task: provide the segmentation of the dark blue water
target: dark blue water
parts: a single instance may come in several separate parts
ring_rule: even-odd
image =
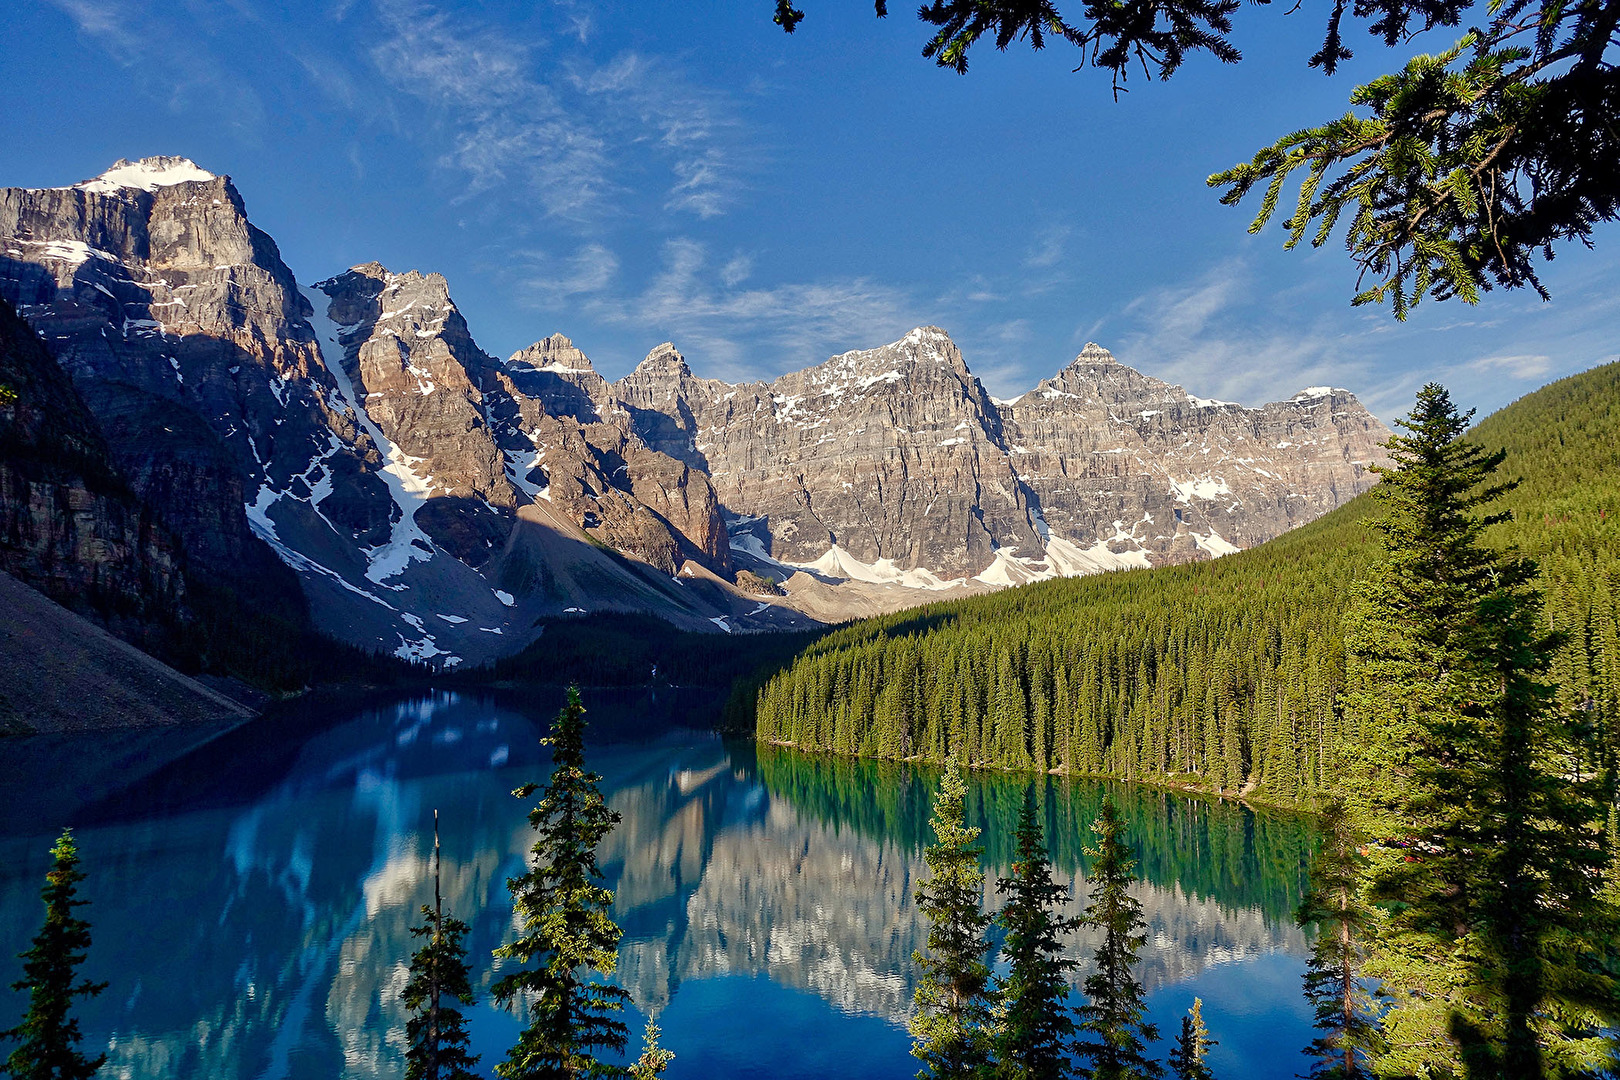
[[[37,895],[55,833],[66,822],[78,828],[94,942],[85,974],[111,986],[79,1009],[88,1049],[109,1053],[105,1077],[241,1078],[393,1077],[402,1074],[405,1014],[399,1002],[420,905],[431,900],[431,815],[441,811],[446,906],[470,924],[475,987],[482,993],[501,971],[489,953],[513,934],[507,878],[520,870],[531,838],[515,786],[545,777],[548,760],[537,742],[555,700],[519,704],[444,694],[380,706],[309,705],[199,743],[199,733],[0,742],[0,985],[13,982],[40,915]],[[933,776],[897,767],[806,758],[667,726],[670,697],[588,694],[599,736],[590,757],[623,821],[600,853],[625,934],[617,977],[637,1002],[627,1021],[638,1036],[644,1012],[656,1013],[675,1058],[668,1077],[910,1077],[917,1071],[904,1027],[914,985],[910,959],[926,932],[909,898],[919,875]],[[1137,891],[1151,925],[1142,968],[1152,1012],[1168,1039],[1196,994],[1219,1044],[1211,1061],[1222,1078],[1287,1078],[1301,1070],[1310,1021],[1298,988],[1306,942],[1289,920],[1310,835],[1299,819],[1119,786],[1144,879]],[[1040,790],[1058,870],[1083,893],[1087,827],[1103,794],[1100,784],[1045,782]],[[1023,779],[976,776],[969,811],[983,823],[991,876],[1004,870]],[[512,1016],[482,1004],[473,1010],[474,1041],[486,1071],[501,1059],[519,1026]],[[0,1029],[21,1013],[22,996],[0,990]]]

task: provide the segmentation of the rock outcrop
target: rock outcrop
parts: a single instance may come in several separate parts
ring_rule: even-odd
[[[359,265],[314,289],[300,287],[270,237],[251,224],[235,185],[180,158],[119,163],[101,177],[58,190],[0,189],[0,292],[49,343],[105,438],[112,465],[154,520],[175,534],[193,572],[293,624],[309,622],[346,641],[433,663],[475,662],[521,648],[537,634],[535,618],[573,608],[654,611],[693,629],[805,622],[786,607],[753,616],[745,597],[689,588],[675,578],[689,565],[706,576],[729,576],[729,541],[708,476],[652,449],[583,406],[571,412],[518,384],[547,374],[502,364],[478,349],[441,276]],[[561,339],[544,367],[572,359]],[[119,558],[129,573],[144,573],[137,560]]]
[[[108,460],[152,518],[106,526],[118,534],[171,530],[193,568],[221,587],[348,641],[434,664],[477,662],[526,646],[545,616],[600,609],[653,612],[681,626],[716,631],[806,626],[805,611],[825,621],[1044,578],[1213,557],[1261,542],[1369,488],[1384,429],[1347,391],[1316,388],[1258,409],[1205,400],[1128,368],[1092,344],[1066,369],[1010,403],[992,400],[946,332],[932,326],[767,382],[734,385],[698,376],[672,343],[660,344],[626,377],[609,383],[570,339],[556,333],[501,361],[480,350],[443,277],[367,263],[301,289],[270,237],[250,223],[235,185],[181,158],[145,158],[66,189],[0,189],[0,292],[47,341],[103,434]],[[36,531],[38,553],[70,543],[61,511],[38,508],[16,529]],[[162,576],[162,550],[125,537],[127,573]],[[38,502],[32,479],[9,476],[11,506]]]
[[[329,414],[330,381],[304,325],[304,303],[272,240],[249,223],[235,187],[182,159],[158,158],[119,164],[102,177],[72,187],[42,190],[0,189],[0,295],[11,302],[50,346],[104,432],[118,471],[182,542],[194,567],[296,620],[303,604],[291,573],[254,535],[243,509],[257,480],[290,481],[293,461],[307,461],[326,446],[324,432],[340,421]]]
[[[777,577],[801,567],[823,579],[934,590],[1013,585],[1037,579],[1214,557],[1262,542],[1332,509],[1370,487],[1387,430],[1347,391],[1317,388],[1257,409],[1201,398],[1121,364],[1105,349],[1090,343],[1067,369],[1011,402],[991,399],[944,331],[925,326],[882,348],[849,353],[765,384],[732,385],[693,378],[679,354],[664,345],[629,377],[609,387],[633,429],[674,456],[704,464],[731,519],[733,546],[751,567],[776,565]]]
[[[151,509],[135,496],[118,472],[101,431],[71,383],[36,335],[4,300],[0,298],[0,568],[65,605],[117,625],[139,641],[147,636],[139,630],[145,623],[172,620],[179,611],[184,591],[176,544]]]

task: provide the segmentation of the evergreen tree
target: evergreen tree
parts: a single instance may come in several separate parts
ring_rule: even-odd
[[[41,894],[45,909],[45,921],[29,949],[19,955],[24,961],[24,978],[13,984],[12,989],[29,991],[29,1006],[19,1026],[0,1033],[0,1039],[18,1043],[3,1063],[5,1071],[17,1080],[87,1080],[105,1063],[105,1055],[90,1059],[76,1049],[81,1037],[77,1019],[70,1015],[74,997],[97,997],[108,984],[76,979],[78,966],[84,961],[91,941],[89,923],[73,914],[75,909],[88,903],[76,897],[77,885],[86,877],[78,868],[78,855],[71,829],[64,829],[52,849],[53,864]]]
[[[440,851],[437,809],[434,813],[434,906],[422,906],[424,925],[409,928],[411,935],[427,939],[412,957],[409,978],[401,997],[412,1015],[406,1028],[408,1042],[406,1080],[472,1080],[479,1056],[467,1054],[470,1039],[466,1017],[449,1002],[474,1005],[463,939],[469,929],[465,923],[444,913],[440,885]]]
[[[1481,535],[1505,515],[1478,513],[1515,486],[1490,480],[1504,456],[1460,440],[1471,414],[1460,414],[1443,388],[1430,383],[1389,447],[1393,462],[1375,493],[1387,512],[1375,526],[1384,538],[1385,558],[1369,578],[1351,645],[1357,682],[1347,710],[1359,730],[1355,775],[1362,825],[1374,838],[1366,874],[1368,896],[1382,908],[1365,973],[1381,982],[1392,1002],[1380,1019],[1385,1039],[1377,1065],[1379,1072],[1529,1077],[1597,1072],[1614,1060],[1610,1042],[1599,1033],[1617,1014],[1613,979],[1599,973],[1598,958],[1614,946],[1614,912],[1595,893],[1602,865],[1602,808],[1597,785],[1580,781],[1583,753],[1554,706],[1554,689],[1540,681],[1557,639],[1537,629],[1541,598],[1532,586],[1534,563],[1486,548]]]
[[[1188,1014],[1182,1018],[1176,1043],[1169,1057],[1169,1063],[1176,1080],[1213,1080],[1213,1076],[1206,1063],[1208,1049],[1218,1043],[1211,1039],[1202,1017],[1202,1000],[1196,997]]]
[[[623,1052],[628,1030],[617,1014],[629,996],[623,989],[589,978],[588,972],[613,973],[621,931],[608,914],[614,894],[601,885],[595,850],[621,817],[607,806],[598,787],[601,777],[586,770],[583,741],[585,711],[577,687],[573,687],[544,744],[552,747],[553,771],[544,790],[532,782],[514,791],[516,798],[528,798],[540,789],[541,796],[528,818],[537,834],[528,871],[508,881],[523,934],[494,954],[526,966],[502,977],[492,988],[492,996],[507,1008],[522,1000],[529,1023],[496,1071],[505,1080],[526,1080],[625,1075],[625,1068],[598,1060],[599,1051]]]
[[[1445,778],[1473,812],[1452,821],[1436,837],[1441,845],[1471,858],[1477,879],[1467,947],[1469,996],[1480,1004],[1473,1014],[1460,1010],[1451,1017],[1451,1030],[1469,1075],[1515,1077],[1567,1076],[1609,1072],[1620,1064],[1612,1032],[1620,1015],[1620,988],[1603,962],[1620,942],[1620,921],[1612,901],[1601,893],[1607,809],[1603,785],[1594,773],[1582,779],[1577,742],[1568,717],[1555,706],[1555,688],[1539,678],[1549,668],[1554,637],[1540,630],[1541,594],[1518,583],[1508,565],[1462,636],[1455,686],[1461,719],[1480,742],[1476,759]]]
[[[1076,1027],[1068,1000],[1068,975],[1078,964],[1063,955],[1061,939],[1079,925],[1080,919],[1058,914],[1068,900],[1068,890],[1053,880],[1051,864],[1038,818],[1034,788],[1026,790],[1016,835],[1016,853],[1011,876],[997,881],[997,889],[1007,900],[997,919],[1007,931],[1002,951],[1009,961],[1009,972],[997,989],[995,1051],[996,1075],[1007,1080],[1063,1080],[1074,1074],[1069,1054]]]
[[[659,1040],[661,1032],[655,1020],[649,1016],[644,1031],[643,1049],[638,1059],[630,1068],[631,1080],[656,1080],[663,1073],[675,1056],[672,1052],[661,1047]]]
[[[1314,1080],[1361,1080],[1368,1075],[1363,1058],[1374,1037],[1373,1004],[1361,981],[1364,939],[1370,915],[1361,898],[1356,838],[1343,800],[1330,801],[1321,818],[1322,842],[1311,865],[1310,885],[1295,916],[1300,927],[1315,927],[1316,937],[1304,979],[1305,996],[1313,1008],[1316,1027],[1322,1032],[1305,1051],[1313,1060],[1309,1075]]]
[[[980,1076],[990,1061],[992,1033],[986,932],[991,920],[982,910],[983,874],[979,862],[982,849],[975,845],[980,830],[965,825],[966,788],[955,757],[948,760],[934,803],[932,825],[937,840],[923,852],[930,877],[918,884],[915,897],[918,909],[928,921],[927,953],[912,954],[921,973],[914,997],[917,1010],[908,1027],[913,1039],[912,1052],[923,1064],[919,1080],[967,1080]]]
[[[1021,657],[1037,716],[1044,698],[1051,698],[1050,754],[1070,773],[1122,772],[1135,761],[1144,779],[1251,786],[1256,799],[1318,805],[1337,790],[1386,794],[1399,790],[1396,759],[1348,785],[1349,751],[1373,742],[1363,707],[1346,708],[1346,696],[1367,683],[1371,663],[1417,662],[1433,651],[1387,657],[1347,656],[1346,643],[1374,630],[1353,595],[1383,557],[1376,533],[1364,526],[1371,494],[1258,547],[1212,562],[1061,580],[931,606],[926,619],[911,611],[869,620],[825,635],[753,695],[760,738],[855,753],[867,738],[871,717],[851,731],[846,697],[833,694],[835,681],[882,683],[890,642],[909,640],[922,700],[945,702],[942,740],[917,742],[913,753],[937,763],[949,755],[1009,768],[1027,768],[1015,743],[996,749],[1000,653]],[[1474,444],[1506,447],[1520,486],[1502,497],[1515,518],[1492,525],[1480,539],[1495,551],[1514,546],[1538,562],[1545,591],[1542,625],[1564,632],[1546,679],[1557,682],[1556,703],[1564,715],[1580,719],[1587,751],[1605,760],[1581,764],[1584,776],[1620,760],[1620,505],[1620,364],[1612,364],[1549,386],[1484,421],[1467,436]],[[1417,692],[1381,690],[1393,725],[1427,708]],[[872,741],[901,739],[899,728]]]
[[[1077,1054],[1090,1063],[1092,1080],[1157,1080],[1164,1074],[1160,1064],[1146,1056],[1146,1045],[1159,1037],[1155,1026],[1145,1022],[1144,988],[1132,970],[1138,961],[1137,952],[1146,942],[1141,904],[1126,892],[1134,877],[1135,861],[1123,839],[1123,821],[1111,797],[1106,798],[1093,828],[1098,838],[1097,847],[1086,849],[1093,858],[1091,899],[1082,922],[1103,932],[1103,939],[1095,954],[1095,970],[1082,985],[1088,1001],[1078,1009],[1081,1035],[1075,1047]]]

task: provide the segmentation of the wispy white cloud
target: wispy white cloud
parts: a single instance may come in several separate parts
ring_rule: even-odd
[[[752,256],[739,254],[726,262],[720,272],[720,279],[723,285],[734,288],[751,275],[753,266]]]
[[[600,67],[574,65],[573,83],[602,107],[602,122],[613,127],[620,138],[631,144],[647,144],[668,160],[675,180],[668,190],[664,209],[690,212],[704,219],[725,212],[740,188],[739,172],[729,142],[740,126],[729,98],[691,82],[676,64],[635,51],[626,51]]]
[[[567,254],[559,256],[548,252],[532,249],[502,256],[506,271],[505,277],[511,282],[521,302],[531,307],[544,308],[567,307],[579,303],[580,298],[600,295],[614,283],[619,269],[619,259],[613,251],[599,243],[587,243]]]
[[[1517,379],[1543,378],[1554,366],[1553,358],[1543,354],[1519,354],[1515,355],[1495,356],[1481,358],[1471,362],[1468,366],[1477,371],[1486,372],[1500,371],[1508,374]]]
[[[1288,316],[1285,303],[1274,297],[1255,297],[1252,275],[1245,263],[1234,258],[1189,283],[1152,290],[1126,305],[1121,314],[1125,327],[1116,342],[1103,341],[1127,364],[1182,385],[1194,393],[1252,404],[1284,399],[1308,385],[1367,386],[1370,373],[1363,357],[1346,348],[1344,328],[1324,319],[1299,320]]]
[[[1064,258],[1067,240],[1073,230],[1067,226],[1054,226],[1045,230],[1028,251],[1023,261],[1027,268],[1046,269],[1055,266]]]
[[[914,304],[904,291],[860,278],[784,283],[768,287],[738,288],[741,279],[726,281],[737,260],[715,267],[704,244],[689,238],[676,238],[665,243],[662,269],[641,292],[622,298],[599,297],[585,303],[584,312],[609,323],[648,328],[650,341],[662,336],[674,341],[692,358],[695,370],[733,380],[762,378],[817,362],[838,352],[895,340],[914,324]]]
[[[197,101],[209,101],[223,112],[237,129],[250,130],[261,125],[267,113],[263,100],[252,84],[239,78],[207,48],[208,20],[193,17],[180,24],[152,5],[127,3],[123,0],[47,0],[68,15],[82,34],[99,44],[116,64],[132,70],[145,88],[178,113]]]
[[[376,68],[394,88],[426,103],[449,133],[449,147],[440,162],[464,173],[468,182],[464,198],[509,183],[538,199],[550,215],[579,218],[591,214],[612,187],[605,140],[568,113],[553,90],[530,75],[536,65],[529,46],[492,30],[471,25],[413,0],[379,0],[376,9],[385,34],[370,52]]]

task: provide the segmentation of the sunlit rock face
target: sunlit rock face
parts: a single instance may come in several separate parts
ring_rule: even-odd
[[[706,386],[684,402],[699,424],[693,448],[707,460],[722,502],[734,513],[760,519],[768,534],[770,555],[780,561],[809,564],[837,547],[864,564],[888,560],[901,569],[922,567],[943,578],[972,575],[990,566],[997,546],[1036,548],[1039,541],[1031,526],[1027,493],[1008,463],[995,407],[946,333],[930,326],[882,348],[844,354],[813,368],[783,376],[765,386]]]
[[[180,542],[191,564],[296,622],[309,617],[329,634],[406,658],[450,667],[516,651],[533,641],[536,618],[575,611],[645,611],[702,632],[787,628],[867,614],[1049,578],[1215,557],[1262,542],[1335,507],[1370,487],[1386,430],[1346,391],[1319,386],[1257,409],[1211,400],[1138,373],[1091,344],[1064,370],[1010,403],[992,399],[946,332],[934,326],[764,382],[732,384],[698,375],[674,343],[660,343],[625,377],[608,383],[574,341],[554,333],[500,361],[480,349],[443,276],[365,263],[301,288],[270,237],[252,224],[235,185],[182,158],[143,158],[68,188],[0,190],[0,292],[46,340],[106,436],[116,467]],[[733,586],[739,568],[786,584],[785,595],[749,596]]]
[[[120,472],[181,539],[193,564],[263,592],[265,604],[275,605],[292,578],[263,545],[256,543],[243,509],[261,482],[288,483],[330,445],[328,432],[347,431],[336,454],[344,457],[347,483],[363,483],[365,448],[353,445],[353,430],[331,400],[334,388],[305,323],[306,306],[272,239],[251,225],[234,186],[182,159],[159,158],[120,163],[101,177],[71,187],[42,190],[0,188],[0,291],[45,339],[101,426]]]
[[[1104,348],[1090,343],[1069,367],[1013,401],[992,400],[944,330],[925,326],[882,348],[852,352],[764,384],[731,385],[692,377],[684,361],[666,345],[635,372],[635,424],[673,455],[704,463],[734,523],[733,547],[757,563],[768,558],[836,580],[936,591],[1021,584],[1032,580],[1209,558],[1254,545],[1321,515],[1371,487],[1387,430],[1347,391],[1316,387],[1258,409],[1202,398],[1122,365]]]
[[[1376,478],[1368,466],[1387,460],[1380,445],[1389,431],[1347,391],[1312,387],[1289,400],[1254,408],[1203,398],[1122,365],[1104,348],[1090,343],[1065,370],[1001,408],[1014,465],[1037,496],[1046,528],[1085,549],[1103,541],[1110,549],[1143,551],[1158,562],[1252,546],[1315,518],[1368,489]]]
[[[301,289],[270,238],[251,223],[235,185],[180,158],[122,162],[93,180],[60,189],[0,189],[0,292],[43,337],[103,431],[116,468],[180,543],[190,567],[268,611],[374,649],[448,666],[519,650],[533,638],[535,617],[575,607],[652,611],[691,628],[717,632],[714,618],[747,618],[744,598],[682,589],[672,579],[689,560],[712,576],[729,574],[729,546],[719,506],[706,475],[644,446],[625,427],[547,407],[518,386],[527,375],[543,381],[555,373],[506,366],[479,350],[442,277],[366,264]],[[541,366],[589,365],[560,338]],[[645,563],[644,574],[605,555],[604,547]],[[550,472],[562,479],[551,499]]]

